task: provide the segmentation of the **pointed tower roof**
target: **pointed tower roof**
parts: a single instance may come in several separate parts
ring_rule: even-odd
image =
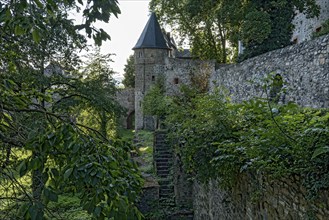
[[[170,49],[165,39],[155,14],[153,11],[138,41],[133,49],[133,50],[138,49],[147,48],[168,49]]]

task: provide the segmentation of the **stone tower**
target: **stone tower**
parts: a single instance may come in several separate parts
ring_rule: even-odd
[[[144,97],[146,93],[150,87],[157,79],[159,71],[164,70],[165,63],[170,54],[171,50],[170,45],[166,37],[162,31],[159,24],[157,19],[155,13],[152,13],[137,43],[133,49],[135,58],[135,129],[139,130],[143,129],[152,130],[154,129],[154,124],[153,117],[144,115],[142,109],[142,102]]]

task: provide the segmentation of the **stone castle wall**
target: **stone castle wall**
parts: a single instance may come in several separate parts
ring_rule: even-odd
[[[309,18],[304,14],[302,13],[297,12],[297,14],[292,22],[295,27],[293,32],[292,41],[296,41],[298,43],[306,41],[311,39],[313,33],[317,31],[318,28],[320,28],[324,21],[328,20],[329,18],[329,0],[316,0],[316,2],[320,7],[320,13],[319,17]]]
[[[271,73],[275,73],[281,75],[286,86],[287,92],[282,101],[287,102],[292,101],[302,106],[314,107],[316,108],[329,107],[329,35],[325,35],[314,40],[290,46],[258,56],[237,64],[231,64],[219,67],[211,77],[212,89],[219,86],[226,88],[231,96],[233,101],[238,102],[249,99],[253,97],[266,97],[266,93],[261,85],[263,80]]]
[[[212,74],[215,70],[215,62],[211,61],[206,61],[187,59],[181,59],[169,58],[166,63],[166,73],[165,71],[166,79],[165,83],[167,95],[175,95],[179,94],[179,89],[181,85],[191,85],[191,78],[197,75],[208,75]]]
[[[261,81],[265,76],[271,72],[275,72],[281,75],[287,84],[287,93],[283,100],[284,102],[293,101],[302,106],[306,106],[318,108],[329,108],[329,34],[315,40],[273,51],[245,61],[241,63],[219,67],[209,80],[213,83],[212,90],[219,86],[227,88],[234,102],[240,102],[256,96],[266,97],[266,92],[256,83]],[[264,176],[260,176],[256,177],[255,174],[242,176],[237,186],[230,191],[221,190],[215,179],[205,184],[194,182],[193,193],[194,219],[198,220],[255,219],[328,219],[329,213],[329,195],[327,191],[322,192],[319,199],[311,202],[307,200],[307,194],[298,177],[294,177],[273,181]]]
[[[193,191],[194,201],[194,219],[199,220],[223,220],[248,219],[252,220],[275,219],[284,219],[288,220],[305,219],[316,219],[323,220],[328,219],[329,213],[328,191],[322,192],[319,198],[311,202],[307,197],[308,195],[299,178],[295,176],[288,179],[283,179],[274,181],[262,176],[244,175],[240,179],[236,187],[230,190],[221,190],[218,186],[218,182],[213,180],[206,184],[194,183]]]
[[[131,129],[133,127],[131,127],[134,122],[132,121],[133,119],[133,117],[132,117],[135,111],[135,93],[134,88],[127,88],[125,89],[121,89],[117,91],[116,95],[116,99],[120,105],[121,106],[126,110],[126,113],[120,120],[121,125],[125,128]]]

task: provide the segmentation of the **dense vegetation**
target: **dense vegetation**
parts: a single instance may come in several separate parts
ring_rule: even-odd
[[[69,215],[56,212],[57,202],[62,201],[69,195],[78,201],[78,210],[85,210],[84,214],[95,219],[116,218],[142,218],[135,205],[142,181],[136,165],[130,158],[131,146],[116,136],[116,120],[122,111],[114,99],[116,88],[112,76],[113,72],[109,67],[110,55],[103,55],[96,51],[89,56],[87,63],[82,63],[78,55],[79,51],[87,47],[86,37],[78,31],[84,29],[88,37],[92,37],[99,46],[103,40],[109,39],[109,35],[102,30],[97,29],[92,25],[97,20],[107,22],[111,16],[120,13],[117,0],[103,1],[43,1],[35,0],[31,1],[1,1],[0,6],[0,184],[0,219],[28,219],[65,218]],[[68,18],[71,10],[82,10],[85,23],[76,25]]]
[[[302,12],[306,12],[309,16],[317,16],[320,11],[314,0],[305,1],[303,0],[248,0],[244,1],[238,0],[179,0],[175,1],[165,0],[151,0],[151,7],[159,15],[162,22],[170,26],[178,35],[181,40],[188,39],[192,49],[193,54],[197,57],[203,59],[214,59],[220,63],[231,62],[237,60],[237,52],[238,40],[242,41],[245,47],[244,55],[239,59],[244,59],[279,48],[289,45],[292,34],[293,27],[291,22],[295,15],[295,10],[297,9]]]
[[[175,149],[182,159],[185,169],[192,177],[205,182],[211,178],[219,178],[222,187],[234,187],[242,172],[261,173],[276,179],[293,175],[300,176],[305,186],[309,191],[309,196],[316,196],[319,189],[329,188],[328,174],[329,144],[329,109],[313,109],[300,107],[293,103],[279,104],[270,87],[277,86],[275,82],[275,75],[271,75],[263,85],[264,91],[268,94],[267,98],[256,98],[239,104],[231,102],[224,89],[220,89],[212,94],[202,93],[198,87],[182,87],[182,95],[175,97],[165,97],[166,111],[163,115],[166,119],[165,123],[172,141],[175,145]],[[147,95],[148,99],[155,96],[157,90],[153,88],[153,96]],[[164,96],[160,95],[157,99],[164,100]],[[275,95],[280,96],[279,90]]]

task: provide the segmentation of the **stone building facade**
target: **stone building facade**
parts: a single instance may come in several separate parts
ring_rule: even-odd
[[[300,45],[291,58],[291,62],[286,62],[280,58],[294,48],[293,46],[279,50],[281,52],[274,51],[261,56],[268,67],[265,72],[251,71],[251,69],[261,69],[262,63],[257,63],[253,65],[254,60],[259,58],[253,58],[240,64],[230,65],[224,67],[220,67],[220,70],[215,70],[215,63],[211,61],[203,61],[192,59],[189,55],[188,51],[179,51],[176,46],[173,40],[168,33],[164,33],[160,26],[154,13],[152,13],[137,43],[133,49],[135,52],[135,109],[135,130],[147,129],[154,130],[154,124],[153,117],[144,115],[142,108],[143,99],[148,90],[157,80],[159,76],[164,76],[167,95],[177,93],[181,84],[189,84],[192,74],[202,74],[206,71],[212,75],[210,82],[216,81],[220,84],[224,84],[228,80],[237,87],[228,84],[229,90],[239,90],[241,94],[251,87],[244,82],[247,80],[252,80],[260,75],[269,73],[275,71],[280,74],[283,74],[287,82],[300,83],[298,92],[309,94],[309,90],[314,89],[308,86],[305,86],[309,77],[306,72],[312,71],[312,65],[309,60],[313,60],[313,56],[319,56],[315,65],[321,65],[325,68],[324,64],[327,58],[322,50],[320,54],[314,51],[308,52],[312,46],[304,49],[304,44]],[[320,30],[323,22],[329,19],[329,0],[315,0],[321,9],[319,18],[307,18],[305,14],[298,13],[293,22],[295,29],[291,40],[300,43],[310,40],[313,32]],[[310,103],[311,106],[321,106],[326,105],[327,99],[324,97],[308,97],[308,99],[317,100],[318,104]],[[290,69],[298,69],[300,63],[302,66],[303,77],[300,74],[285,76]],[[289,100],[299,99],[295,92],[290,94]],[[228,75],[217,73],[223,70],[228,71]],[[241,81],[243,81],[243,87],[241,87]],[[320,76],[318,82],[322,81]],[[316,86],[313,80],[312,85]],[[254,95],[260,95],[255,93]],[[275,57],[270,56],[275,55]]]
[[[164,35],[161,30],[153,13],[135,47],[136,80],[135,91],[135,109],[136,115],[135,126],[136,130],[153,128],[152,119],[142,113],[142,100],[149,89],[161,75],[165,76],[166,91],[168,95],[177,94],[180,84],[190,84],[192,74],[210,74],[211,91],[218,87],[226,88],[233,101],[240,102],[256,96],[265,97],[268,91],[264,91],[261,86],[265,78],[270,74],[280,75],[283,81],[287,91],[284,96],[280,98],[281,102],[293,101],[302,106],[318,108],[329,108],[329,34],[311,41],[307,41],[281,49],[275,50],[247,60],[241,63],[218,66],[213,61],[202,61],[189,59],[179,56],[174,45],[169,37]],[[263,176],[246,175],[241,177],[239,185],[230,191],[221,190],[215,179],[203,184],[195,182],[192,195],[194,214],[194,219],[207,219],[211,220],[222,219],[307,219],[312,215],[316,219],[327,219],[329,212],[328,192],[324,192],[319,201],[309,202],[306,198],[306,193],[298,177],[273,181]],[[187,190],[183,180],[177,178],[175,191],[183,192]],[[261,189],[254,185],[254,178],[263,183]],[[323,0],[320,4],[327,4],[327,0]],[[180,199],[185,200],[182,196],[177,194]],[[180,185],[182,189],[176,187]]]
[[[164,34],[160,27],[160,26],[154,13],[152,13],[150,18],[145,27],[137,43],[134,48],[135,54],[135,129],[138,130],[144,129],[153,130],[155,125],[153,117],[149,116],[143,114],[143,109],[142,105],[144,97],[150,88],[159,78],[163,76],[167,95],[172,95],[177,93],[181,84],[190,84],[190,76],[196,73],[202,73],[205,71],[214,71],[215,63],[208,61],[192,60],[188,53],[184,53],[178,50],[172,38],[170,38],[169,34]]]
[[[309,18],[304,14],[297,11],[297,14],[294,19],[293,22],[294,27],[295,27],[293,32],[292,41],[296,43],[300,43],[311,39],[314,32],[321,31],[324,20],[325,21],[329,19],[329,0],[316,0],[316,2],[320,7],[320,13],[319,17]]]

